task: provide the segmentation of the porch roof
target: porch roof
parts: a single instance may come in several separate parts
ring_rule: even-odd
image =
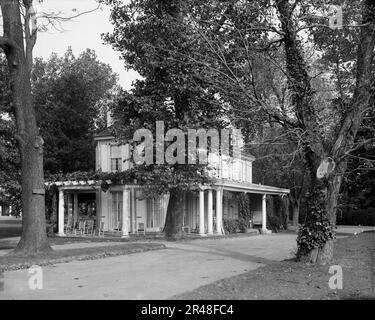
[[[252,184],[226,180],[220,180],[222,181],[218,181],[214,184],[217,186],[223,187],[224,190],[242,192],[261,194],[280,195],[287,194],[291,193],[289,189],[281,188],[277,187],[258,184]]]
[[[48,186],[54,185],[59,188],[57,189],[66,190],[93,190],[99,188],[101,184],[101,182],[100,182],[92,180],[88,181],[66,181],[46,182],[45,185]]]
[[[225,190],[237,192],[243,192],[260,194],[281,195],[290,193],[290,189],[281,188],[270,186],[258,184],[253,184],[234,181],[226,180],[223,179],[216,182],[214,186],[221,187]],[[45,184],[46,186],[54,184],[61,190],[92,190],[97,189],[101,187],[101,181],[89,180],[91,181],[68,181],[46,182]],[[137,185],[132,185],[132,187],[141,188],[141,186]],[[107,183],[113,186],[108,179]]]

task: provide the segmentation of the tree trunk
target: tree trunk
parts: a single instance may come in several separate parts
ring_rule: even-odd
[[[297,200],[297,202],[292,202],[292,206],[293,216],[292,225],[295,227],[297,227],[299,222],[299,214],[300,208],[300,204]]]
[[[183,234],[182,229],[183,224],[184,204],[184,192],[179,190],[173,189],[175,190],[170,190],[170,196],[167,210],[167,214],[165,224],[164,231],[166,238],[170,240],[174,240],[182,237]]]
[[[327,213],[331,222],[331,223],[336,224],[336,215],[338,202],[339,200],[340,190],[342,182],[342,175],[335,175],[331,177],[330,177],[328,181],[326,207]]]
[[[45,219],[45,195],[43,161],[43,140],[39,134],[31,90],[32,50],[36,40],[36,29],[31,33],[29,26],[30,18],[28,9],[33,1],[22,1],[27,13],[24,15],[25,23],[21,20],[20,4],[18,0],[0,1],[2,11],[4,36],[0,38],[0,46],[6,54],[10,75],[10,85],[12,93],[12,99],[16,122],[16,137],[20,154],[21,164],[22,208],[22,215],[23,219],[21,240],[15,249],[15,253],[34,254],[51,249],[48,242]]]
[[[43,165],[43,140],[39,135],[39,131],[36,123],[34,105],[33,107],[31,92],[30,79],[24,68],[20,68],[12,76],[14,81],[13,85],[14,99],[21,110],[18,113],[20,114],[17,120],[18,143],[21,157],[21,166],[23,226],[21,239],[15,252],[36,253],[50,249],[48,242],[46,231],[45,214],[45,195]]]

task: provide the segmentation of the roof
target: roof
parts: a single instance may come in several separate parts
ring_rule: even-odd
[[[104,138],[106,139],[110,139],[114,138],[111,132],[111,129],[109,128],[107,128],[103,130],[96,134],[94,134],[94,140],[100,140]]]
[[[214,184],[217,186],[221,186],[225,189],[223,190],[242,192],[254,193],[263,194],[278,195],[289,194],[290,190],[288,189],[271,186],[264,185],[258,184],[238,182],[230,180],[223,179],[218,181]]]

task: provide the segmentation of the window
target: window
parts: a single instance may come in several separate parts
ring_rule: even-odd
[[[122,164],[121,151],[121,147],[119,146],[111,146],[110,153],[111,167],[111,171],[121,171],[122,169]]]
[[[111,171],[121,171],[121,166],[122,158],[111,158]]]
[[[112,228],[113,229],[117,229],[121,228],[122,218],[123,197],[123,196],[122,192],[113,192],[111,193],[112,197],[112,213],[110,219],[110,224]]]
[[[162,198],[159,198],[155,199],[148,199],[147,202],[147,228],[155,229],[160,228],[164,226],[164,219],[165,221],[164,214],[165,209],[164,207],[164,203]]]

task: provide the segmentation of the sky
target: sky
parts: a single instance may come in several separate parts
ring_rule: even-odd
[[[102,5],[102,9],[91,13],[85,14],[71,21],[62,23],[63,31],[59,31],[51,29],[46,32],[39,32],[37,42],[34,49],[34,57],[39,57],[48,58],[52,52],[56,52],[60,56],[64,54],[70,45],[75,55],[78,55],[87,48],[95,50],[99,60],[109,64],[112,68],[119,76],[119,84],[126,90],[130,90],[132,81],[139,77],[135,71],[129,71],[125,70],[124,63],[120,58],[120,54],[112,49],[111,45],[104,45],[101,36],[102,33],[111,32],[113,29],[109,19],[110,11],[106,6]],[[60,12],[65,16],[71,16],[77,14],[71,10],[75,9],[81,12],[91,10],[97,7],[98,3],[94,0],[44,0],[42,4],[38,4],[38,0],[35,0],[37,12],[43,11],[49,13],[53,12],[56,13]]]

